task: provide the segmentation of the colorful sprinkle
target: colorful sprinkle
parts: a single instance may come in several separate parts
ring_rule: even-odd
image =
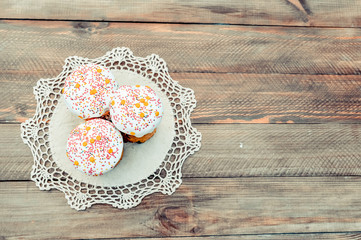
[[[159,116],[159,112],[157,110],[155,113],[155,116]]]
[[[97,72],[100,73],[102,72],[102,69],[98,68],[100,69],[97,69]]]
[[[114,105],[115,103],[115,101],[113,99],[111,102],[111,105]]]
[[[113,75],[107,68],[94,64],[90,64],[86,65],[82,65],[76,68],[65,80],[63,95],[68,108],[72,113],[85,119],[100,117],[106,112],[110,104],[111,99],[107,97],[110,93],[118,88],[118,84],[115,80]],[[101,70],[101,74],[97,73]]]
[[[94,143],[95,141],[92,137],[90,140],[90,143]]]
[[[137,137],[141,137],[154,131],[161,121],[163,112],[163,108],[161,100],[151,88],[147,88],[144,86],[136,86],[122,85],[118,90],[114,91],[111,96],[116,103],[114,106],[110,106],[110,114],[112,122],[118,129],[120,131],[127,134],[131,134]],[[155,116],[155,112],[159,112],[157,116]]]
[[[90,176],[97,176],[102,175],[113,168],[119,161],[123,151],[123,142],[121,133],[117,130],[111,122],[97,118],[89,120],[85,123],[79,125],[74,129],[72,131],[68,139],[66,152],[69,159],[76,167],[76,169]],[[87,136],[83,136],[83,132],[88,132]],[[87,127],[92,127],[89,131],[86,130]],[[89,142],[94,142],[93,144],[89,144]],[[109,149],[113,149],[110,152]]]

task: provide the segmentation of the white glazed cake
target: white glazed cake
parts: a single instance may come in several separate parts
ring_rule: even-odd
[[[66,153],[68,157],[77,169],[86,174],[92,176],[97,176],[102,175],[115,167],[121,159],[123,154],[123,139],[121,134],[114,126],[111,122],[101,119],[91,119],[82,124],[79,125],[74,129],[71,132],[67,142],[67,148]]]
[[[163,108],[161,100],[153,89],[147,86],[143,86],[137,85],[133,86],[127,85],[121,85],[119,89],[113,92],[111,96],[110,113],[111,119],[118,130],[130,136],[134,136],[134,141],[147,135],[155,132],[155,130],[161,121],[163,114]]]
[[[64,87],[62,91],[66,105],[71,112],[84,119],[87,119],[97,117],[101,117],[104,113],[108,111],[110,100],[109,95],[112,91],[117,89],[118,85],[112,74],[107,68],[95,64],[81,65],[73,71],[66,79]]]

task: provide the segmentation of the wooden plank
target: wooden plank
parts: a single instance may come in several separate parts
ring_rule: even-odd
[[[150,1],[140,0],[129,2],[121,2],[105,0],[85,0],[73,1],[69,0],[59,1],[38,0],[26,1],[7,0],[2,2],[2,8],[0,8],[0,17],[11,19],[33,19],[78,20],[121,21],[160,22],[207,23],[239,24],[266,25],[309,26],[318,26],[361,27],[361,2],[356,0],[347,0],[343,1],[331,0],[326,1],[314,0],[305,1],[297,0],[289,0],[285,1],[273,0],[243,1],[227,1],[209,0],[189,1],[185,2],[180,0],[160,0]]]
[[[361,234],[357,233],[328,233],[306,234],[300,234],[295,233],[291,234],[273,234],[251,235],[245,235],[223,236],[218,236],[192,237],[182,237],[179,239],[194,240],[214,239],[216,240],[220,239],[225,240],[240,240],[238,239],[247,240],[290,240],[288,239],[297,240],[302,240],[307,239],[314,240],[318,239],[337,240],[355,240],[361,238]],[[163,238],[140,238],[143,240],[170,240],[175,238],[161,237]],[[138,237],[133,239],[139,239]]]
[[[361,75],[305,75],[283,74],[237,74],[215,73],[172,73],[172,77],[186,87],[190,87],[195,91],[197,102],[197,107],[191,116],[194,123],[330,123],[360,123],[361,117]],[[28,73],[17,71],[12,74],[0,73],[0,122],[7,123],[17,123],[22,122],[34,115],[36,107],[36,103],[33,93],[33,87],[40,78],[42,73],[36,72]],[[43,76],[51,77],[45,71]]]
[[[220,239],[225,240],[240,240],[238,239],[247,240],[290,240],[288,239],[297,240],[305,240],[303,239],[317,240],[315,239],[321,240],[325,239],[330,240],[355,240],[361,238],[360,232],[355,232],[353,233],[294,233],[288,234],[282,233],[278,234],[274,234],[244,235],[235,235],[229,236],[221,235],[223,236],[218,235],[197,237],[191,236],[193,237],[182,237],[179,239],[192,240],[202,240],[207,239],[216,240]],[[151,237],[153,238],[131,238],[131,239],[154,240],[170,240],[175,238],[162,237],[158,238]],[[120,237],[116,239],[121,239]]]
[[[1,223],[0,228],[1,235],[5,238],[39,239],[48,238],[89,238],[191,236],[225,235],[244,234],[334,232],[360,231],[361,227],[361,193],[358,189],[361,183],[361,178],[334,178],[240,178],[224,179],[220,178],[186,179],[180,188],[171,196],[156,194],[146,197],[140,205],[134,209],[126,210],[119,210],[103,205],[97,205],[83,212],[77,212],[68,206],[63,194],[57,191],[43,192],[39,191],[32,182],[0,182],[1,209],[0,214]]]
[[[195,126],[203,135],[201,150],[188,158],[184,164],[182,172],[184,177],[227,177],[250,176],[340,176],[361,175],[361,153],[359,149],[361,142],[361,125],[357,124],[346,125],[310,124],[214,124],[195,124]],[[33,162],[30,150],[20,139],[20,126],[16,124],[7,125],[1,124],[0,129],[1,134],[0,141],[0,180],[29,180],[31,168]]]
[[[332,75],[360,74],[361,44],[361,28],[344,29],[277,27],[264,27],[208,25],[164,24],[155,24],[92,22],[23,21],[0,21],[0,36],[2,43],[0,72],[6,76],[18,73],[39,73],[43,76],[57,76],[62,68],[65,58],[75,55],[91,58],[99,57],[103,55],[114,47],[125,46],[133,50],[136,56],[145,56],[155,53],[165,59],[171,72],[209,72],[242,73],[327,74]]]
[[[197,101],[197,107],[192,116],[193,122],[198,123],[324,123],[328,122],[351,123],[360,123],[361,117],[361,76],[357,75],[340,76],[336,75],[305,75],[283,74],[206,74],[178,74],[173,76],[182,84],[195,90]]]

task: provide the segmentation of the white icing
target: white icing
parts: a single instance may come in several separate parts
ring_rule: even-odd
[[[85,119],[93,118],[102,116],[105,112],[109,110],[109,104],[110,102],[109,93],[118,88],[118,85],[114,78],[113,74],[106,68],[95,64],[81,65],[73,71],[67,78],[64,85],[63,94],[67,107],[72,113]],[[92,93],[95,89],[96,93]]]
[[[161,100],[154,90],[147,86],[143,86],[137,85],[133,86],[127,85],[121,85],[118,90],[114,91],[111,95],[110,114],[112,121],[118,130],[129,135],[133,135],[137,137],[141,137],[154,131],[161,121],[163,114],[163,106]]]
[[[111,122],[101,119],[93,119],[79,125],[71,131],[70,135],[67,142],[67,155],[75,167],[79,170],[91,176],[98,176],[109,171],[114,168],[121,158],[123,150],[123,140],[121,134],[114,126]]]

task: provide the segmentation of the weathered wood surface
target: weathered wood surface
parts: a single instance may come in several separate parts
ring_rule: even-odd
[[[135,56],[145,56],[156,53],[165,59],[171,72],[209,72],[242,73],[326,74],[347,75],[361,73],[361,29],[355,28],[346,29],[342,28],[334,29],[322,28],[239,26],[209,25],[157,24],[90,22],[0,21],[0,34],[2,50],[0,54],[1,63],[0,70],[5,78],[15,78],[25,74],[38,73],[45,77],[50,76],[56,76],[61,71],[65,58],[75,55],[92,58],[101,56],[114,47],[125,46],[133,50]]]
[[[68,0],[60,1],[36,0],[26,1],[4,0],[0,9],[0,18],[17,19],[43,19],[66,20],[83,20],[116,21],[161,22],[186,23],[212,23],[235,24],[266,25],[279,25],[298,26],[361,27],[361,2],[357,0],[310,0],[306,1],[302,0],[282,0],[233,1],[203,0],[198,1],[166,0],[158,0],[152,1],[140,0],[128,2],[124,2],[104,0],[82,0],[76,1]]]
[[[1,21],[0,26],[1,47],[0,56],[0,78],[2,97],[0,112],[0,122],[20,122],[33,115],[35,103],[32,93],[32,87],[38,79],[57,76],[61,71],[65,58],[72,55],[78,55],[92,58],[101,56],[114,47],[121,46],[128,46],[139,56],[145,56],[155,52],[167,60],[170,72],[219,72],[264,73],[265,75],[254,75],[202,74],[185,75],[185,82],[190,87],[203,85],[201,90],[197,89],[196,94],[209,96],[217,90],[219,98],[214,105],[198,97],[199,105],[193,116],[194,122],[250,122],[254,121],[263,122],[289,121],[300,122],[325,122],[332,121],[359,122],[359,80],[361,52],[361,29],[321,29],[299,28],[253,27],[150,24],[96,23],[21,21]],[[225,82],[230,83],[232,92],[219,91],[214,85],[220,84],[229,90],[230,88]],[[295,76],[300,74],[327,74],[320,76]],[[333,74],[357,74],[354,76],[328,76]],[[297,74],[289,76],[272,75],[276,73]],[[249,92],[242,95],[233,93],[238,90]],[[245,99],[246,94],[256,98]],[[225,108],[227,114],[218,111]],[[198,79],[195,83],[186,80]],[[287,92],[281,93],[283,86]],[[203,90],[205,84],[208,91]],[[243,89],[242,83],[247,85]]]
[[[237,74],[215,73],[171,73],[172,77],[182,85],[191,88],[195,91],[197,102],[197,107],[191,116],[193,123],[330,123],[361,123],[361,75],[304,75],[282,74]],[[5,74],[0,72],[0,122],[15,123],[22,122],[34,115],[36,107],[36,103],[33,93],[33,87],[39,79],[45,76],[50,77],[46,69],[41,72],[22,73],[20,69],[12,74]]]
[[[305,240],[303,239],[312,240],[325,240],[323,239],[332,240],[354,240],[361,239],[361,232],[349,232],[347,233],[316,233],[318,234],[312,233],[295,233],[287,234],[283,233],[269,234],[250,234],[226,235],[207,236],[193,237],[182,237],[179,239],[190,240],[206,240],[204,239],[217,240],[221,239],[224,240],[282,240]],[[174,240],[176,238],[169,237],[161,237],[159,238],[132,238],[130,239],[155,240]]]
[[[111,238],[173,239],[174,237],[197,240],[204,239],[361,239],[361,216],[360,184],[361,164],[360,141],[361,65],[361,1],[314,0],[226,1],[207,0],[193,1],[141,0],[121,4],[112,0],[86,1],[24,1],[6,0],[1,3],[0,19],[28,19],[22,21],[0,20],[0,124],[0,168],[0,239]],[[192,116],[193,123],[203,134],[202,149],[186,161],[183,168],[184,184],[171,196],[156,194],[146,197],[139,207],[128,210],[118,210],[106,205],[97,205],[84,212],[77,212],[69,208],[63,194],[57,191],[43,192],[37,189],[33,182],[28,181],[33,160],[29,149],[20,139],[20,123],[34,114],[35,104],[32,89],[38,79],[58,76],[66,57],[74,55],[95,58],[118,46],[130,47],[137,57],[156,53],[166,60],[172,76],[182,84],[195,90],[198,104]],[[299,124],[237,124],[233,123],[303,123]],[[33,21],[29,19],[52,19],[58,21]],[[276,25],[284,27],[270,27],[265,25]]]
[[[124,211],[115,209],[107,205],[100,205],[94,206],[85,212],[77,212],[68,206],[62,193],[57,191],[43,192],[39,191],[33,182],[0,182],[1,209],[0,214],[0,232],[3,237],[42,239],[53,239],[57,237],[70,238],[96,238],[129,237],[194,236],[271,233],[336,232],[359,231],[361,227],[361,203],[360,178],[319,178],[310,178],[249,178],[239,179],[207,178],[185,179],[183,185],[171,196],[156,194],[145,198],[138,207]]]
[[[361,124],[335,124],[330,125],[322,124],[240,124],[195,124],[195,127],[203,134],[201,150],[187,159],[182,170],[184,177],[210,177],[269,176],[339,176],[361,175],[361,153],[360,149],[361,141]],[[29,148],[23,144],[20,138],[20,126],[16,124],[1,124],[0,129],[1,136],[0,141],[0,180],[29,180],[31,168],[33,161]]]

